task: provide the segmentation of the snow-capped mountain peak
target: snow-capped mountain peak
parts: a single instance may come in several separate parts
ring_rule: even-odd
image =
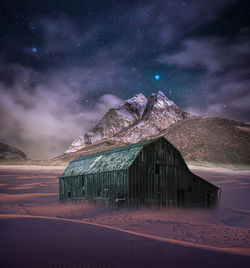
[[[120,142],[127,143],[136,142],[140,140],[156,134],[160,131],[167,128],[172,124],[189,117],[189,114],[183,111],[172,101],[167,98],[163,92],[159,91],[158,93],[153,93],[148,100],[142,93],[138,94],[115,107],[110,109],[104,116],[90,131],[86,132],[84,136],[79,137],[75,139],[69,148],[66,153],[77,151],[89,145],[94,144],[108,138],[114,142]]]
[[[131,110],[135,112],[140,118],[144,111],[148,100],[147,99],[141,92],[140,94],[136,94],[134,97],[129,99],[124,102],[123,106],[130,106]]]
[[[168,99],[165,94],[161,91],[157,92],[159,93],[154,93],[150,96],[155,96],[156,99],[158,103],[158,106],[162,108],[166,106],[165,105],[166,103],[169,107],[170,106],[174,104],[174,102]]]

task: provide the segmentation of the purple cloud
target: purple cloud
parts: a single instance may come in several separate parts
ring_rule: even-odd
[[[67,147],[71,142],[72,138],[80,135],[91,127],[110,108],[120,103],[122,100],[111,94],[105,94],[99,98],[91,108],[86,105],[88,100],[84,97],[90,88],[99,84],[88,84],[84,92],[79,90],[81,82],[79,80],[87,70],[75,69],[72,74],[72,80],[66,80],[70,73],[61,71],[53,73],[49,76],[43,77],[40,82],[33,86],[31,79],[34,75],[34,70],[17,66],[11,66],[15,70],[19,70],[18,74],[10,87],[0,83],[0,115],[1,135],[1,141],[24,150],[30,158],[43,158],[55,156],[65,151]]]
[[[203,69],[205,73],[204,78],[200,83],[196,85],[196,90],[197,94],[194,98],[194,104],[186,108],[190,113],[205,115],[209,115],[227,117],[234,119],[241,117],[247,119],[250,112],[250,82],[249,77],[250,69],[249,67],[250,53],[249,49],[250,45],[250,39],[243,35],[233,40],[226,40],[215,37],[199,38],[191,38],[184,41],[182,49],[172,54],[162,54],[155,61],[162,63],[175,65],[188,68]],[[201,94],[208,92],[205,96],[202,101]]]

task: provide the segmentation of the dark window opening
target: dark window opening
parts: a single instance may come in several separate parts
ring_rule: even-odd
[[[66,193],[68,194],[68,198],[71,198],[71,192]]]
[[[192,186],[188,186],[188,192],[192,192]]]
[[[98,189],[98,191],[97,196],[101,196],[101,189]]]
[[[84,177],[82,177],[82,187],[84,187]]]
[[[155,174],[160,174],[160,165],[159,164],[155,164]]]

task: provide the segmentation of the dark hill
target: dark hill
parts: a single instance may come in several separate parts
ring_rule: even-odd
[[[24,152],[21,151],[15,148],[11,147],[10,146],[3,143],[0,143],[0,160],[1,162],[10,161],[20,161],[27,160],[27,157]]]

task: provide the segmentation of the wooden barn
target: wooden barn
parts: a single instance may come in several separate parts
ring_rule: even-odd
[[[190,171],[178,150],[164,137],[145,141],[88,155],[82,156],[70,162],[63,175],[59,176],[59,197],[60,201],[75,200],[80,200],[85,202],[102,203],[109,205],[136,206],[197,207],[212,207],[217,204],[219,197],[219,188],[194,174]]]

